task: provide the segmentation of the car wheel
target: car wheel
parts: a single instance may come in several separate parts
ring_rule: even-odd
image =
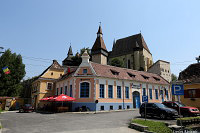
[[[162,113],[160,115],[160,119],[165,119],[166,117],[166,115]]]
[[[141,117],[144,118],[145,116],[145,114],[143,113],[141,113]]]

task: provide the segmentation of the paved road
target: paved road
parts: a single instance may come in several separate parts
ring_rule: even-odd
[[[114,112],[105,113],[93,114],[81,114],[63,113],[51,114],[29,113],[21,113],[11,112],[0,114],[0,119],[2,123],[3,129],[3,133],[48,133],[101,133],[134,133],[138,131],[128,128],[128,124],[130,121],[130,119],[139,115],[138,110],[134,111]]]

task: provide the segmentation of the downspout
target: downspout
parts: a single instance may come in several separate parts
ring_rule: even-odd
[[[125,109],[125,106],[124,103],[125,105],[124,100],[124,89],[125,85],[124,87],[124,81],[122,81],[122,85],[123,93],[122,100],[123,98],[123,109]]]

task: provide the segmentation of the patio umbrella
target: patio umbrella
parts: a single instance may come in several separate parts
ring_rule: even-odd
[[[75,101],[75,98],[73,98],[64,94],[60,94],[59,96],[55,97],[54,97],[52,101]]]
[[[48,101],[49,99],[49,97],[44,98],[40,99],[40,101]]]

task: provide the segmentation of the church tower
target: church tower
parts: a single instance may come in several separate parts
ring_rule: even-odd
[[[97,33],[97,37],[95,42],[91,50],[92,60],[92,62],[98,63],[100,64],[107,65],[108,50],[107,52],[107,50],[102,36],[103,36],[101,25],[99,25],[99,28]]]
[[[66,58],[62,61],[62,65],[65,66],[73,66],[72,56],[73,57],[72,49],[71,44],[68,51],[68,54]]]

